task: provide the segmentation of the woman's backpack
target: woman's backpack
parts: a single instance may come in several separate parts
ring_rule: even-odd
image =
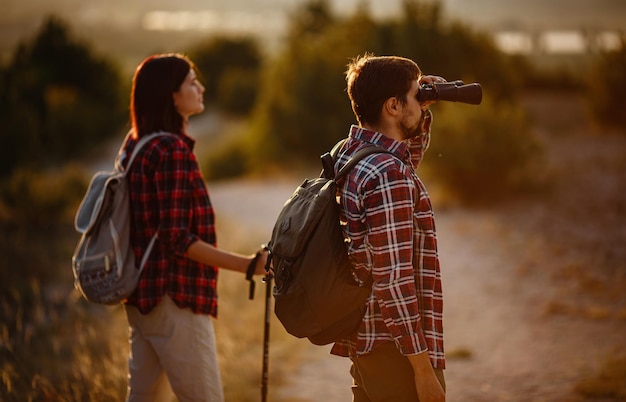
[[[72,265],[75,282],[75,286],[87,300],[95,303],[112,305],[124,301],[135,289],[144,266],[157,239],[158,231],[152,238],[144,253],[140,265],[136,265],[130,238],[130,209],[127,178],[127,173],[140,149],[151,140],[162,135],[171,135],[163,133],[155,133],[142,137],[136,145],[124,170],[116,159],[115,169],[111,172],[99,172],[94,175],[75,216],[75,229],[82,234],[72,257]]]

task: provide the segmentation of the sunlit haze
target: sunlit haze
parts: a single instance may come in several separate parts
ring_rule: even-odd
[[[0,51],[4,56],[20,39],[36,30],[43,17],[52,13],[68,20],[82,30],[102,32],[107,29],[132,34],[138,30],[157,31],[188,32],[190,36],[205,33],[224,32],[234,34],[257,34],[269,40],[278,39],[285,29],[289,16],[297,6],[304,4],[306,0],[233,0],[226,2],[214,0],[169,0],[141,1],[111,0],[106,2],[61,0],[8,0],[0,16]],[[510,51],[523,53],[538,49],[560,52],[580,52],[594,46],[612,49],[626,25],[626,2],[613,0],[569,0],[566,7],[561,0],[531,0],[521,1],[475,0],[470,2],[459,0],[442,0],[444,15],[449,18],[490,31],[499,36],[496,43]],[[369,8],[377,17],[387,17],[399,14],[402,7],[402,0],[369,1]],[[363,2],[359,0],[329,0],[333,10],[342,14],[351,13]]]

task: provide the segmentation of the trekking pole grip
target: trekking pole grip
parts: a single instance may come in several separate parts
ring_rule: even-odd
[[[254,299],[255,287],[255,282],[253,278],[253,276],[256,270],[256,264],[261,253],[260,251],[255,254],[255,255],[249,264],[246,273],[246,280],[250,281],[249,290],[249,299],[252,300]]]

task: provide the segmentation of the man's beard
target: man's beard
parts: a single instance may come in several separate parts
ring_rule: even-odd
[[[410,127],[406,125],[404,119],[401,123],[401,129],[403,133],[403,140],[414,139],[421,142],[422,146],[422,152],[426,152],[429,147],[430,143],[430,127],[432,123],[432,116],[431,111],[427,110],[423,111],[420,119],[416,126]]]
[[[422,128],[423,128],[425,120],[427,113],[423,111],[419,120],[416,125],[410,126],[405,124],[406,119],[401,122],[401,128],[403,135],[403,141],[408,139],[413,138],[420,136],[423,132]]]

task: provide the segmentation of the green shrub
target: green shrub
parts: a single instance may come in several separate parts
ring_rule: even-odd
[[[217,91],[217,99],[219,107],[226,112],[238,115],[245,115],[252,109],[256,101],[258,84],[258,72],[244,69],[234,68],[223,73],[220,80]]]
[[[475,106],[447,103],[443,102],[433,106],[434,116],[433,130],[430,148],[425,157],[424,168],[451,193],[464,203],[473,204],[480,204],[502,199],[532,182],[532,177],[541,159],[541,148],[538,141],[531,132],[528,118],[521,108],[512,104],[494,102],[486,95],[481,105]]]
[[[205,179],[209,181],[223,180],[240,176],[248,172],[247,160],[249,160],[246,146],[242,140],[236,137],[232,137],[217,145],[213,151],[205,158],[201,166]]]
[[[44,228],[60,222],[64,222],[72,218],[76,208],[87,187],[88,179],[80,166],[70,164],[59,171],[39,172],[27,169],[19,169],[0,185],[0,221],[11,222],[24,226],[36,226]]]
[[[244,115],[250,112],[256,98],[257,84],[257,76],[262,64],[262,55],[257,42],[253,37],[246,37],[233,38],[218,36],[199,43],[190,49],[189,54],[201,73],[201,79],[206,90],[204,96],[206,101],[210,103],[216,103],[219,109],[231,113]]]
[[[421,0],[405,0],[403,15],[384,21],[374,20],[363,6],[351,16],[344,18],[333,15],[327,1],[317,0],[304,5],[293,20],[286,46],[268,66],[261,80],[258,103],[252,116],[251,142],[263,147],[265,152],[256,156],[255,166],[281,160],[287,165],[304,161],[316,164],[319,156],[347,134],[349,125],[355,122],[346,91],[344,72],[350,59],[366,52],[372,52],[378,55],[399,55],[414,59],[425,73],[441,75],[451,80],[460,79],[470,82],[477,81],[489,89],[491,96],[501,102],[513,102],[519,90],[518,70],[525,66],[501,54],[485,34],[479,34],[460,24],[444,21],[440,4]]]
[[[0,137],[3,147],[0,151],[0,177],[6,177],[19,168],[40,168],[65,162],[69,159],[76,160],[82,153],[120,130],[127,115],[125,108],[127,102],[119,72],[111,61],[96,54],[90,46],[73,37],[67,23],[55,17],[48,17],[34,38],[19,43],[6,66],[0,66],[0,127]]]
[[[58,272],[50,267],[63,260],[67,267],[67,275],[70,271],[70,258],[78,236],[72,227],[74,214],[87,185],[87,178],[77,166],[72,165],[58,172],[48,173],[37,173],[21,169],[0,185],[0,253],[3,257],[0,261],[0,290],[14,289],[21,295],[23,289],[28,288],[31,280],[45,281],[54,279]]]

